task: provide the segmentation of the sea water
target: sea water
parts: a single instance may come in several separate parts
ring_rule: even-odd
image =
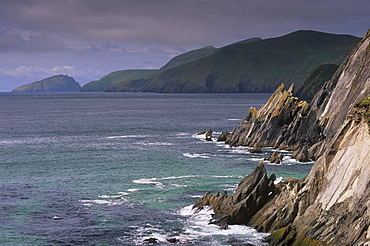
[[[146,239],[156,238],[159,245],[173,245],[168,238],[182,245],[265,245],[262,240],[266,235],[246,226],[240,225],[230,226],[229,230],[220,230],[216,225],[208,225],[211,211],[204,210],[196,215],[190,208],[206,192],[227,191],[232,194],[241,179],[252,171],[261,160],[274,150],[269,148],[263,149],[263,154],[251,154],[244,147],[232,148],[215,140],[222,131],[232,131],[247,114],[249,107],[259,107],[267,101],[269,94],[163,94],[141,93],[32,93],[28,94],[0,93],[0,245],[146,245]],[[301,164],[290,158],[291,152],[284,152],[284,162],[280,165],[265,164],[269,173],[275,173],[279,179],[291,177],[303,178],[309,171],[313,163]],[[205,141],[204,136],[195,134],[210,127],[213,131],[215,141]]]

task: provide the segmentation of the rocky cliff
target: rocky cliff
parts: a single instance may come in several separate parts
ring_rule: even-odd
[[[274,186],[258,186],[261,182],[266,184],[266,177],[261,176],[263,165],[259,164],[254,172],[250,175],[248,187],[260,187],[256,189],[243,189],[242,195],[236,195],[243,183],[239,184],[236,194],[219,199],[217,195],[206,194],[194,207],[200,209],[204,204],[216,208],[214,218],[225,218],[226,223],[238,223],[251,225],[260,231],[273,233],[266,239],[271,245],[370,245],[370,168],[370,136],[369,132],[370,106],[370,31],[348,56],[329,82],[318,92],[310,105],[294,96],[292,87],[285,91],[283,85],[273,94],[267,104],[259,110],[250,109],[247,117],[226,141],[232,145],[265,146],[288,149],[295,149],[299,152],[305,152],[311,157],[317,160],[308,176],[301,180],[288,179]],[[249,207],[259,205],[255,213],[244,214]],[[250,198],[246,200],[236,200],[238,196]],[[230,215],[241,219],[232,220]],[[245,206],[244,210],[236,209]]]
[[[20,86],[11,91],[14,92],[65,92],[78,91],[82,88],[81,87],[78,82],[76,82],[73,78],[66,75],[57,75],[42,80]]]

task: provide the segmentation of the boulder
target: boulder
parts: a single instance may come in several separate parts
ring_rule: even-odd
[[[205,134],[205,140],[208,141],[213,141],[212,138],[212,131],[213,133],[212,129],[208,129],[206,133]]]
[[[147,244],[151,244],[158,243],[158,239],[156,238],[147,238],[149,239],[144,239],[143,242]]]
[[[270,163],[281,164],[281,163],[283,159],[283,154],[279,152],[276,151],[272,153],[269,157],[265,158],[266,161],[267,159]]]
[[[217,140],[219,142],[226,141],[227,139],[227,138],[232,134],[227,131],[223,131],[225,132],[222,132],[219,136]]]
[[[249,150],[250,153],[262,153],[262,149],[256,144],[255,144],[252,149]]]
[[[292,155],[292,158],[296,159],[300,162],[309,162],[311,160],[310,157],[309,153],[308,148],[307,146],[304,146],[294,152]]]

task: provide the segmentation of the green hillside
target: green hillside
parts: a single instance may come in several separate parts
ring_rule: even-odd
[[[12,92],[62,92],[79,91],[81,87],[80,87],[79,83],[74,80],[73,78],[66,75],[57,75],[38,81],[37,81],[20,86],[12,90]]]
[[[284,36],[252,42],[239,42],[226,46],[203,58],[158,72],[145,80],[146,84],[140,91],[155,92],[192,93],[223,93],[260,92],[272,92],[279,84],[284,83],[288,86],[294,82],[297,89],[301,87],[305,78],[318,66],[326,63],[340,64],[347,55],[360,40],[360,38],[348,35],[340,35],[330,34],[313,31],[297,31]]]
[[[81,89],[81,91],[104,91],[112,85],[124,81],[138,77],[145,76],[155,73],[158,70],[144,69],[136,69],[132,70],[123,70],[117,71],[110,73],[107,75],[96,81],[92,81],[84,85]]]
[[[164,70],[181,65],[190,62],[194,61],[207,56],[217,51],[217,48],[216,48],[212,46],[207,46],[205,47],[200,49],[192,50],[183,54],[177,56],[172,59],[162,67],[161,66],[160,70]]]
[[[331,79],[332,77],[339,67],[338,65],[332,64],[325,64],[318,67],[304,80],[303,85],[295,94],[300,100],[304,100],[310,102],[318,91],[323,87],[324,83]]]

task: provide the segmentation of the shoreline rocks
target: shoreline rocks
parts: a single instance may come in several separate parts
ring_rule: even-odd
[[[193,207],[194,211],[198,212],[208,206],[214,211],[214,215],[212,217],[210,223],[218,225],[222,229],[227,229],[227,225],[232,224],[248,224],[251,217],[269,201],[275,189],[274,181],[277,177],[273,174],[268,179],[266,169],[262,161],[260,162],[252,173],[245,177],[239,184],[234,194],[229,196],[226,191],[221,194],[218,193],[214,195],[208,192],[203,197],[197,201]]]

